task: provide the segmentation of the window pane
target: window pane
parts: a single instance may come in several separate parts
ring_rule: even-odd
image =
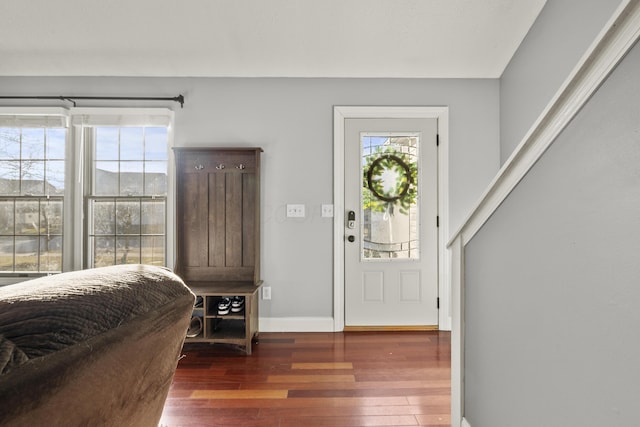
[[[160,266],[164,265],[165,259],[165,240],[163,236],[142,236],[142,254],[141,263]]]
[[[30,160],[22,160],[22,183],[21,194],[26,195],[45,195],[44,188],[45,188],[44,181],[44,161]]]
[[[115,200],[92,200],[90,203],[90,212],[92,220],[91,222],[92,226],[89,232],[92,235],[111,235],[115,234]]]
[[[143,128],[139,127],[135,128],[121,128],[121,132],[120,136],[121,140],[120,145],[120,160],[144,160]]]
[[[3,160],[11,159],[15,160],[20,158],[20,149],[21,129],[17,128],[0,128],[0,159],[5,159]]]
[[[40,219],[40,230],[41,234],[50,235],[62,235],[63,228],[63,202],[60,200],[47,200],[40,203],[40,210],[41,214]]]
[[[145,169],[144,182],[145,186],[144,193],[147,195],[167,195],[167,162],[155,161],[153,162],[145,162]]]
[[[63,160],[65,157],[65,147],[66,129],[46,129],[46,159],[56,159]]]
[[[414,259],[419,258],[417,185],[418,169],[418,136],[374,136],[366,135],[361,138],[363,163],[362,214],[363,222],[362,259],[387,259],[391,258]]]
[[[39,160],[44,159],[45,151],[45,145],[44,136],[45,130],[44,128],[38,129],[30,129],[26,128],[22,130],[22,139],[21,156],[23,160],[32,159],[37,159]]]
[[[89,243],[93,251],[93,266],[96,267],[110,266],[115,264],[115,237],[91,237]]]
[[[134,264],[141,263],[140,250],[140,244],[141,236],[118,236],[116,239],[116,264]]]
[[[62,236],[41,236],[40,241],[40,271],[47,272],[57,272],[62,271]]]
[[[0,200],[0,235],[14,235],[14,204],[13,200]]]
[[[64,161],[54,160],[56,161],[47,161],[45,166],[46,166],[45,174],[46,174],[45,194],[51,195],[55,195],[57,194],[62,195],[64,192],[65,170],[65,165]]]
[[[145,160],[167,160],[167,147],[168,135],[167,128],[163,127],[150,127],[145,129]]]
[[[119,162],[96,162],[94,174],[94,195],[118,195],[119,183],[119,176],[118,172]]]
[[[141,234],[164,234],[165,230],[165,200],[155,200],[151,201],[142,201],[142,221]]]
[[[15,231],[17,235],[35,235],[39,234],[39,219],[40,215],[39,208],[39,204],[37,200],[35,201],[31,200],[29,201],[16,201],[16,216],[15,220],[16,224]]]
[[[121,162],[120,166],[121,170],[120,177],[120,195],[143,195],[143,162]]]
[[[5,236],[0,236],[0,272],[13,272],[14,268],[13,264],[14,248],[14,239],[12,235],[11,237]]]
[[[20,174],[20,161],[6,161],[0,160],[0,194],[5,195],[15,195],[19,194]]]
[[[101,127],[96,129],[95,154],[95,160],[118,160],[118,156],[119,154],[118,149],[119,129],[114,127]]]
[[[120,198],[116,203],[116,234],[121,235],[126,234],[130,234],[140,235],[140,204],[138,201],[130,202]]]
[[[38,271],[38,265],[39,261],[38,257],[39,241],[39,236],[15,236],[15,271],[32,272]]]

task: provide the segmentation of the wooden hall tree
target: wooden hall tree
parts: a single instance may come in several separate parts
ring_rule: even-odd
[[[258,289],[261,284],[260,273],[260,148],[228,148],[183,147],[174,149],[176,160],[176,228],[177,232],[176,271],[203,303],[194,309],[194,317],[199,317],[203,327],[196,336],[187,338],[187,342],[193,341],[234,344],[244,347],[247,354],[251,354],[251,340],[258,335]],[[218,304],[223,298],[240,297],[244,302],[244,309],[226,314],[219,314]]]

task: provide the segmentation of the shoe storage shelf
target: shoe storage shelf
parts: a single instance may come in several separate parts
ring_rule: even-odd
[[[202,321],[202,330],[193,338],[187,337],[186,342],[226,343],[242,346],[247,354],[251,354],[251,340],[258,335],[258,290],[262,282],[260,275],[260,155],[263,149],[244,147],[175,147],[176,175],[176,258],[175,271],[203,302],[202,307],[194,307],[195,325],[191,324],[189,336],[199,329],[198,320]],[[243,297],[245,302],[244,310],[223,315],[218,313],[218,305],[222,298]]]
[[[185,338],[187,342],[203,342],[229,344],[241,347],[248,356],[252,351],[252,342],[258,338],[258,290],[260,285],[256,286],[251,282],[230,282],[228,283],[190,283],[190,288],[197,296],[197,303],[193,313],[193,317],[198,317],[200,321],[196,323],[201,328],[193,327],[191,332],[200,332],[195,336]],[[225,298],[230,298],[234,297],[241,299],[243,303],[241,307],[228,307],[228,314],[220,314],[219,304]]]

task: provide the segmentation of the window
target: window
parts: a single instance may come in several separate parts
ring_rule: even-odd
[[[15,283],[14,276],[33,276],[124,263],[139,263],[172,266],[172,239],[167,240],[167,205],[169,174],[168,156],[171,137],[170,124],[174,113],[167,109],[41,108],[0,107],[0,284]]]
[[[362,247],[361,260],[400,259],[419,259],[419,228],[418,221],[419,215],[418,192],[419,134],[385,135],[368,132],[361,135],[362,164],[363,183],[362,188],[362,209],[361,216],[363,220]]]
[[[0,273],[49,273],[62,271],[63,206],[65,190],[65,151],[67,130],[63,127],[25,127],[34,125],[18,121],[11,127],[3,120],[0,124]]]
[[[168,131],[166,127],[96,127],[91,130],[91,184],[88,198],[87,265],[94,267],[130,263],[165,265],[165,237],[167,182],[167,145]]]

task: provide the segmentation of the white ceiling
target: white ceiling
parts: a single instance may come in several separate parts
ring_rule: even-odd
[[[0,76],[180,76],[303,77],[369,77],[498,78],[547,0],[0,0]]]

